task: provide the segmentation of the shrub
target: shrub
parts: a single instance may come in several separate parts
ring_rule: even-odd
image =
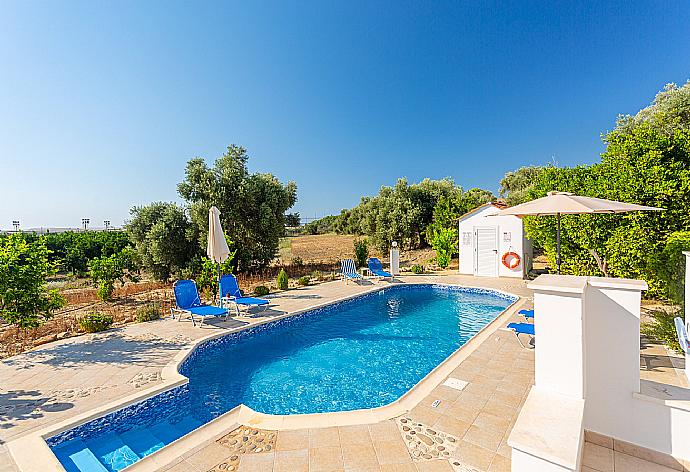
[[[303,259],[300,257],[296,256],[291,259],[291,265],[296,267],[300,267],[304,265]]]
[[[152,321],[160,318],[160,305],[156,303],[151,303],[137,309],[135,316],[136,322],[140,323],[145,322]]]
[[[108,256],[92,259],[88,264],[91,278],[99,286],[98,291],[98,295],[101,300],[107,301],[112,299],[115,281],[119,281],[123,286],[126,278],[132,281],[138,281],[138,276],[134,273],[137,269],[136,258],[136,252],[131,248],[126,248],[119,252]]]
[[[424,273],[424,266],[422,265],[416,264],[411,267],[411,271],[415,274],[420,274]]]
[[[258,296],[264,296],[269,294],[270,293],[270,289],[266,286],[262,285],[258,285],[260,286],[255,287],[253,291],[254,294]]]
[[[682,252],[690,250],[690,232],[684,231],[680,231],[670,234],[661,253],[656,257],[654,261],[656,272],[663,283],[666,296],[675,303],[680,304],[684,304],[684,292],[685,270],[686,259]]]
[[[653,321],[642,323],[640,332],[644,335],[655,340],[662,342],[668,347],[682,354],[682,350],[678,340],[674,322],[676,316],[684,317],[681,309],[674,312],[669,312],[662,310],[655,310],[649,313]]]
[[[433,235],[431,243],[436,251],[436,261],[440,268],[446,269],[449,266],[452,256],[458,252],[458,230],[454,228],[439,228]]]
[[[103,314],[97,312],[93,312],[85,315],[79,319],[79,325],[82,330],[88,333],[93,333],[106,330],[113,324],[113,317],[109,315]]]
[[[0,319],[23,329],[35,328],[52,317],[54,312],[65,304],[64,298],[55,290],[49,290],[45,278],[55,272],[55,265],[49,262],[49,252],[43,239],[29,243],[23,234],[15,234],[0,239]]]
[[[363,267],[367,266],[367,260],[369,256],[368,244],[366,239],[358,239],[354,241],[354,247],[355,261],[358,267]]]
[[[277,277],[277,285],[278,289],[283,290],[287,290],[288,286],[288,275],[284,269],[281,269]]]
[[[299,278],[297,282],[299,286],[306,286],[310,284],[311,280],[309,276],[303,276]]]

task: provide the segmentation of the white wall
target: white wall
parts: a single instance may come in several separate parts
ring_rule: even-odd
[[[647,289],[647,284],[639,280],[591,277],[543,275],[528,285],[535,291],[535,388],[542,392],[584,399],[584,413],[582,427],[587,430],[670,455],[680,459],[690,460],[690,390],[647,381],[640,381],[640,312],[641,292]],[[521,420],[527,425],[539,420],[537,414]],[[531,455],[543,458],[547,457],[541,450]],[[516,467],[514,462],[512,471],[526,471],[531,469]]]
[[[489,216],[501,211],[492,205],[488,205],[459,221],[459,273],[464,274],[474,275],[474,228],[479,227],[497,227],[499,244],[497,257],[498,271],[498,277],[513,277],[522,278],[531,268],[532,253],[531,242],[527,248],[524,239],[522,220],[514,216]],[[515,269],[511,270],[501,263],[502,254],[512,251],[520,255],[521,259],[520,265]],[[504,241],[504,233],[510,233],[510,241]],[[465,234],[469,234],[469,245],[464,244],[467,240]],[[528,248],[529,255],[525,256]]]

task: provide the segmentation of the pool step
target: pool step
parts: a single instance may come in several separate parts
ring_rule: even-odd
[[[86,441],[86,445],[91,450],[101,463],[105,464],[107,470],[113,472],[117,472],[138,461],[140,458],[130,447],[123,442],[119,435],[115,433],[109,433],[96,439]]]
[[[183,433],[174,426],[166,421],[162,421],[164,422],[157,423],[147,428],[152,434],[161,440],[167,445],[183,436]]]
[[[179,430],[183,435],[187,434],[192,431],[203,425],[203,423],[190,415],[184,417],[178,422],[174,424],[175,428]]]
[[[136,428],[120,434],[121,440],[127,445],[141,458],[151,454],[165,446],[165,442],[155,435],[148,429],[143,428]]]
[[[67,472],[117,472],[160,449],[202,425],[202,422],[189,415],[174,423],[164,421],[145,428],[136,428],[120,434],[111,433],[89,440],[74,439],[55,448],[54,452],[65,468]]]
[[[108,472],[108,469],[101,464],[98,459],[88,447],[85,442],[80,439],[74,439],[62,444],[53,451],[62,464],[67,472]]]

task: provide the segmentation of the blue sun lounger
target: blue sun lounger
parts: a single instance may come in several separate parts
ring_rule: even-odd
[[[378,258],[368,258],[368,268],[372,276],[382,279],[388,278],[392,279],[393,275],[390,273],[383,270],[383,266],[381,262]]]
[[[530,336],[534,339],[535,335],[535,328],[534,324],[530,323],[508,323],[507,328],[512,330],[515,334],[521,346],[524,348],[526,347],[522,342],[519,336],[521,334],[526,334]]]
[[[195,280],[178,280],[173,286],[176,303],[176,307],[171,308],[171,314],[174,319],[176,311],[179,314],[178,321],[180,320],[182,314],[189,314],[195,327],[194,315],[201,317],[201,322],[200,326],[202,326],[206,317],[211,316],[225,316],[227,320],[228,311],[225,309],[201,303]]]
[[[534,309],[526,310],[523,309],[518,312],[518,314],[523,316],[526,320],[529,319],[534,319],[535,311]]]
[[[224,274],[219,281],[221,298],[221,308],[227,303],[234,303],[238,316],[240,313],[240,306],[244,306],[248,312],[253,306],[262,306],[265,308],[269,304],[269,300],[244,296],[238,285],[237,279],[231,274]]]
[[[356,270],[355,262],[351,259],[345,259],[341,261],[341,275],[343,279],[346,283],[350,280],[362,279],[362,277]]]

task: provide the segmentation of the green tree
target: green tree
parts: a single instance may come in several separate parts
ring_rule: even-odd
[[[686,266],[686,258],[683,254],[683,251],[690,251],[690,231],[679,231],[670,234],[665,243],[664,249],[656,258],[654,262],[655,271],[665,288],[665,292],[669,299],[675,303],[683,306],[686,302],[684,295],[684,286]]]
[[[523,203],[529,199],[529,191],[531,190],[543,169],[543,167],[533,166],[525,166],[513,171],[507,172],[500,182],[500,189],[499,193],[501,197],[505,199],[507,204],[511,206]]]
[[[137,273],[138,268],[136,263],[137,255],[133,248],[127,247],[118,253],[93,259],[89,261],[89,272],[92,279],[99,287],[97,294],[101,300],[107,301],[112,299],[116,280],[124,285],[126,280],[136,281],[140,280]]]
[[[6,322],[23,329],[36,328],[46,320],[52,317],[55,311],[64,305],[64,298],[55,290],[47,290],[46,277],[55,273],[56,269],[55,264],[49,261],[49,252],[43,238],[37,240],[30,243],[19,233],[0,239],[0,317]]]
[[[52,233],[45,236],[46,244],[50,252],[49,258],[51,262],[59,262],[61,270],[81,275],[85,274],[88,269],[88,262],[92,259],[111,255],[119,252],[131,244],[125,231],[68,231],[60,233]]]
[[[459,207],[459,198],[453,199],[446,197],[441,197],[434,209],[433,216],[433,221],[426,227],[426,238],[428,242],[436,251],[436,257],[439,267],[444,268],[448,267],[452,258],[458,251],[458,237],[457,220],[461,211]]]
[[[411,186],[405,178],[398,180],[394,187],[381,187],[379,194],[373,197],[363,197],[359,205],[351,210],[343,210],[339,216],[340,222],[334,225],[339,233],[348,233],[368,236],[373,244],[381,250],[386,250],[392,241],[396,241],[403,247],[414,249],[423,247],[427,241],[426,235],[427,227],[433,220],[434,207],[442,197],[450,199],[458,210],[467,211],[494,198],[490,192],[480,189],[475,189],[465,192],[450,179],[434,180],[426,179]]]
[[[285,215],[285,225],[288,227],[299,227],[301,224],[301,220],[299,212],[294,212],[296,213],[290,213]]]
[[[239,270],[244,271],[265,267],[276,255],[280,237],[284,236],[285,222],[285,213],[296,203],[296,186],[293,182],[283,185],[277,178],[270,174],[250,173],[247,168],[248,156],[244,147],[231,145],[223,156],[216,160],[213,167],[207,166],[203,159],[197,158],[191,160],[187,163],[184,183],[178,184],[178,192],[189,204],[191,217],[197,228],[200,236],[199,241],[205,245],[208,222],[208,210],[213,205],[219,208],[221,221],[224,229],[237,246],[236,262]]]
[[[368,243],[366,239],[356,239],[353,243],[354,249],[355,261],[358,267],[366,267],[369,255]]]
[[[183,209],[173,203],[156,202],[146,206],[132,208],[131,212],[132,218],[126,229],[138,253],[142,267],[149,271],[157,280],[166,281],[174,274],[178,273],[190,266],[193,260],[198,258],[201,254],[201,247],[198,242],[196,227],[190,220]]]
[[[562,217],[562,272],[574,274],[606,274],[619,277],[641,278],[649,282],[651,295],[671,296],[671,289],[658,270],[658,257],[664,250],[671,234],[690,230],[690,146],[690,83],[681,88],[671,87],[657,95],[653,104],[633,117],[620,117],[615,129],[604,136],[606,148],[598,164],[573,168],[546,167],[539,175],[529,193],[529,198],[539,198],[551,190],[568,191],[578,194],[664,208],[658,212],[636,212],[614,215],[575,215]],[[555,224],[552,217],[525,218],[526,231],[536,244],[545,248],[552,265],[555,260]]]

